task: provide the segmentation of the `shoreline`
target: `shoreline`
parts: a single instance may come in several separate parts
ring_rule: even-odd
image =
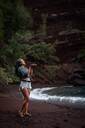
[[[18,97],[17,96],[16,94],[18,90],[16,86],[14,87],[10,87],[9,92],[8,91],[5,93],[2,92],[3,95],[0,94],[0,124],[0,128],[33,128],[85,128],[85,109],[81,109],[63,106],[51,104],[44,101],[32,100],[30,100],[30,110],[32,114],[32,117],[30,118],[26,117],[25,119],[20,118],[18,115],[18,110],[19,110],[22,103],[22,99]]]
[[[84,109],[85,107],[85,96],[80,96],[78,93],[78,96],[76,95],[77,96],[73,95],[57,95],[53,94],[55,95],[49,95],[53,93],[47,93],[54,88],[54,90],[57,88],[53,87],[52,88],[50,87],[46,87],[44,88],[37,88],[33,90],[32,89],[31,96],[30,95],[31,99],[37,100],[40,101],[45,101],[45,102],[57,105],[69,107],[76,108]],[[64,86],[66,87],[62,89],[68,88],[68,86]],[[72,86],[71,88],[73,88]]]
[[[33,97],[30,97],[30,100],[33,101],[45,102],[49,104],[60,106],[69,107],[83,109],[85,108],[85,98],[84,97],[80,97],[66,96],[55,96],[57,97],[53,96],[52,97],[49,95],[47,96],[48,95],[44,95],[45,97],[42,98],[41,96],[41,99],[35,98],[37,96],[35,94],[38,93],[38,96],[39,97],[41,93],[40,94],[39,91],[41,92],[40,90],[42,90],[42,88],[51,88],[51,87],[54,88],[56,87],[54,86],[55,87],[50,86],[50,87],[47,85],[46,87],[44,84],[44,87],[41,86],[43,85],[37,84],[37,86],[35,85],[33,85],[33,90],[32,91],[36,89],[40,89],[39,90],[38,92],[36,92]],[[21,97],[22,99],[22,96],[19,92],[18,85],[10,85],[3,87],[0,91],[0,95],[4,95],[9,93],[10,95],[10,92],[14,98],[15,96],[20,99]],[[48,98],[46,101],[45,98],[48,97]],[[13,95],[12,92],[15,93]],[[46,94],[44,93],[42,93],[42,94]],[[62,87],[64,86],[59,86]],[[37,87],[34,87],[35,86]],[[75,99],[76,98],[78,99]],[[14,92],[13,91],[14,90]]]

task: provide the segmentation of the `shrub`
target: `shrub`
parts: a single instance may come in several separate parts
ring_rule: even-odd
[[[45,63],[50,64],[56,62],[60,61],[59,60],[55,55],[55,49],[53,45],[52,44],[48,44],[44,42],[38,44],[34,44],[28,47],[28,51],[27,56],[29,60],[29,56],[33,57],[34,59],[37,63],[42,63],[40,64]]]
[[[9,78],[9,73],[7,72],[5,68],[0,67],[0,83],[4,84],[8,84],[11,80],[10,76]]]

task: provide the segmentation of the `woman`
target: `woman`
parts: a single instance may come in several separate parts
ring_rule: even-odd
[[[32,116],[31,115],[29,112],[29,99],[31,88],[32,90],[31,84],[30,75],[32,74],[31,69],[31,67],[29,67],[29,70],[26,66],[26,64],[24,60],[22,59],[18,59],[18,68],[17,69],[18,75],[20,78],[21,82],[20,83],[20,87],[19,88],[23,96],[23,102],[21,110],[19,112],[20,117],[28,116]],[[22,74],[24,75],[21,75]]]

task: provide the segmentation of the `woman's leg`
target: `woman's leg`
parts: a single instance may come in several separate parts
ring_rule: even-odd
[[[29,104],[29,100],[30,90],[29,90],[26,88],[22,89],[21,91],[24,97],[24,99],[21,111],[23,114],[27,113],[29,108],[28,109]]]
[[[28,102],[26,104],[26,109],[25,114],[29,113],[29,99]],[[30,95],[30,90],[28,89],[29,97]]]

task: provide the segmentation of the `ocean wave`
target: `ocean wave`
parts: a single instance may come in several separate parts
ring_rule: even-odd
[[[30,98],[33,99],[41,100],[46,101],[50,103],[62,105],[73,106],[75,106],[79,108],[81,107],[85,107],[85,98],[83,97],[79,97],[75,96],[77,97],[71,96],[65,96],[51,95],[53,96],[46,94],[48,93],[44,93],[44,91],[48,91],[52,89],[55,89],[55,87],[50,87],[52,88],[40,88],[34,89],[31,93],[31,94]]]

